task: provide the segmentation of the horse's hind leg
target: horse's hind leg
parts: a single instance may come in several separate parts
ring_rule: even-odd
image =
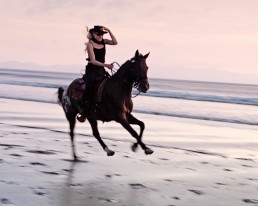
[[[109,149],[103,141],[101,137],[100,136],[98,129],[97,120],[92,119],[88,119],[89,122],[92,128],[93,135],[99,142],[103,148],[104,150],[107,154],[107,156],[112,156],[116,153],[115,152]]]
[[[76,120],[76,113],[67,113],[66,115],[67,119],[69,122],[70,130],[70,134],[71,142],[72,150],[74,161],[77,161],[78,159],[76,153],[74,141],[74,131]]]
[[[142,139],[143,132],[145,128],[145,124],[141,121],[136,118],[130,113],[127,114],[127,119],[130,125],[131,124],[138,125],[140,127],[140,131],[139,138]],[[134,143],[132,146],[132,151],[135,152],[138,146],[138,143]]]

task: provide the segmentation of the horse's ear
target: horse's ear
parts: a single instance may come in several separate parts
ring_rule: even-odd
[[[136,58],[139,57],[139,52],[140,51],[136,50],[135,55]]]
[[[150,52],[148,53],[145,55],[144,54],[144,59],[147,59],[148,55],[149,57]]]

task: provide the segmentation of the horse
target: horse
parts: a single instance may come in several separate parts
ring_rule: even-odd
[[[150,86],[147,78],[148,67],[146,63],[146,60],[150,53],[143,55],[137,50],[134,57],[127,61],[119,68],[115,74],[108,78],[102,92],[101,101],[98,105],[97,109],[89,109],[87,104],[84,109],[84,114],[91,126],[93,135],[98,141],[108,156],[112,156],[116,153],[109,149],[102,139],[98,130],[98,121],[108,122],[111,121],[115,121],[119,123],[137,140],[131,147],[132,151],[135,152],[139,144],[147,156],[155,152],[145,145],[142,140],[143,133],[146,125],[141,121],[134,117],[131,113],[133,109],[133,105],[131,93],[134,86],[139,92],[146,93]],[[79,112],[78,107],[75,105],[73,99],[66,93],[72,85],[71,83],[70,85],[66,90],[61,87],[58,90],[58,100],[64,111],[70,127],[70,136],[74,161],[78,160],[75,148],[74,137],[74,130],[76,121],[76,117]],[[132,128],[131,124],[137,125],[141,128],[139,134]]]

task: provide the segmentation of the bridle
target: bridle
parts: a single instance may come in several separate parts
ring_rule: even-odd
[[[149,78],[145,78],[137,77],[136,80],[135,79],[132,85],[130,82],[127,82],[129,81],[125,79],[120,77],[119,79],[120,79],[124,82],[136,89],[138,90],[138,93],[134,96],[131,97],[133,98],[139,95],[141,92],[139,88],[142,82],[147,80]],[[132,75],[133,69],[133,65],[135,61],[133,57],[132,59],[128,60],[130,64],[130,72]],[[120,67],[118,68],[122,67],[115,61],[111,64],[115,64]],[[113,69],[111,70],[112,76],[115,74],[113,70]],[[143,59],[139,60],[141,61],[145,60]],[[118,70],[117,68],[116,73]]]

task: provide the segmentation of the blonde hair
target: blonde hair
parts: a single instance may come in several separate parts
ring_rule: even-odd
[[[89,26],[85,26],[85,28],[83,32],[86,37],[88,40],[88,42],[85,42],[85,51],[87,54],[87,46],[89,41],[92,40],[93,36],[88,27]]]

